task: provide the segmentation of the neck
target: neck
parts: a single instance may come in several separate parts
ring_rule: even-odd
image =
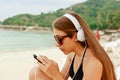
[[[79,45],[74,49],[75,54],[79,56],[80,58],[82,56],[83,52],[85,49],[86,48]]]

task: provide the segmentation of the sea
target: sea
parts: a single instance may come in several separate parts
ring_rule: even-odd
[[[0,52],[6,51],[10,51],[23,50],[39,49],[43,49],[48,48],[55,46],[55,41],[53,35],[53,33],[41,32],[34,32],[22,31],[6,30],[0,30]]]

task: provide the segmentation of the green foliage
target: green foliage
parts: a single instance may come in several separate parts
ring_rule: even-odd
[[[73,11],[77,13],[83,17],[90,27],[92,29],[108,29],[106,28],[112,29],[116,29],[120,28],[120,1],[112,0],[89,0],[83,3],[79,3],[71,6],[65,9],[62,9],[62,8],[54,12],[42,13],[40,15],[36,15],[24,14],[14,16],[3,21],[3,24],[10,25],[22,25],[33,26],[48,27],[52,28],[52,22],[57,18],[63,15],[64,13]]]
[[[120,11],[114,11],[116,12],[112,11],[111,14],[108,15],[108,19],[106,21],[107,25],[109,29],[116,29],[120,28]]]
[[[4,20],[3,24],[8,25],[22,25],[31,26],[35,25],[35,21],[33,21],[34,18],[35,17],[29,14],[20,14],[22,15],[17,15],[12,17],[5,20]]]

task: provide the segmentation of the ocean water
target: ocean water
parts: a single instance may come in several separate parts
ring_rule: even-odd
[[[30,32],[20,31],[16,31],[0,30],[0,51],[8,51],[23,50],[36,49],[40,49],[52,47],[55,45],[55,40],[54,42],[53,34],[51,33],[35,32]]]

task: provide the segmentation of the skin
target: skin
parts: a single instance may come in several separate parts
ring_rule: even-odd
[[[40,56],[38,59],[44,64],[38,63],[38,67],[33,68],[30,73],[29,80],[34,80],[35,76],[34,74],[36,70],[37,72],[37,77],[36,75],[37,80],[67,80],[69,76],[68,71],[69,68],[74,55],[75,54],[76,54],[75,60],[74,63],[74,71],[76,74],[78,67],[79,69],[79,66],[81,65],[77,64],[81,62],[81,58],[84,48],[85,47],[82,47],[79,43],[77,39],[77,35],[75,33],[74,36],[71,38],[67,37],[62,40],[63,44],[61,45],[57,43],[56,44],[57,47],[59,47],[59,49],[63,51],[66,56],[67,54],[67,58],[63,68],[62,67],[61,73],[58,67],[58,64],[54,61],[49,59],[45,56]],[[88,47],[86,51],[86,53],[84,57],[83,64],[83,71],[84,75],[82,80],[101,80],[101,78],[103,67],[101,63],[92,53],[92,52],[89,47]],[[55,29],[54,30],[54,35],[62,36],[66,35],[65,33],[59,30]],[[72,52],[73,52],[75,53],[71,53]],[[72,44],[69,44],[70,43]]]

